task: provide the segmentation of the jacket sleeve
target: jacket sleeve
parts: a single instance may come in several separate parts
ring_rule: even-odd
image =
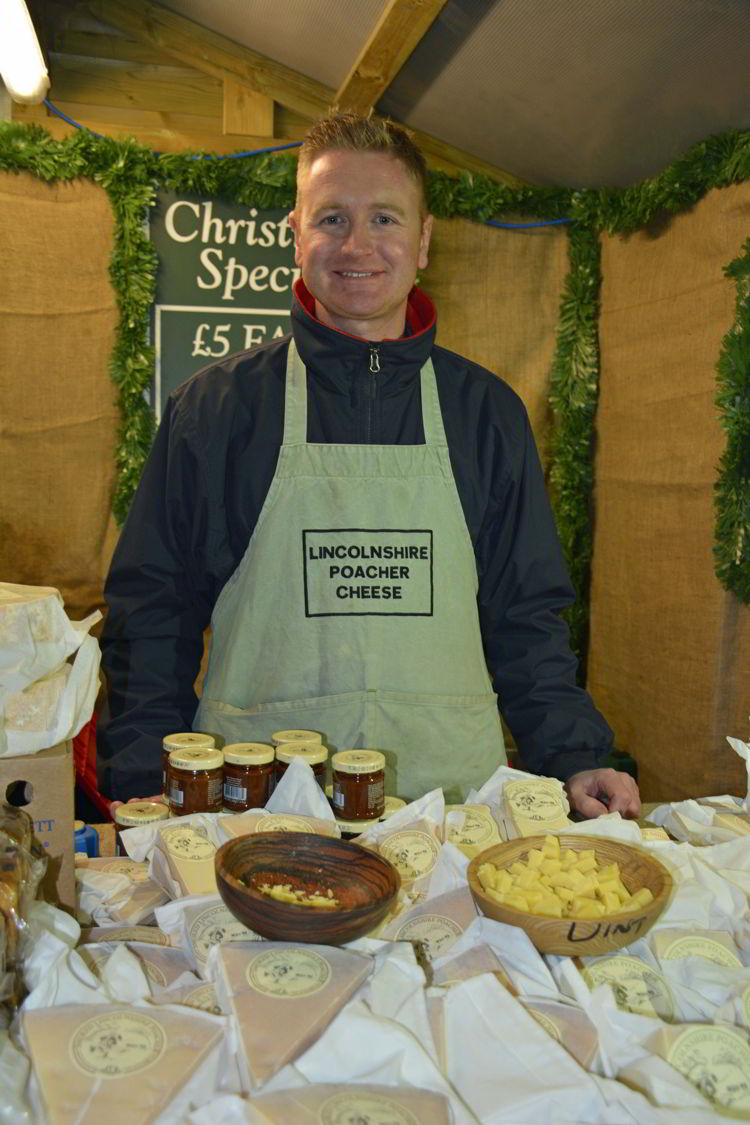
[[[203,631],[209,620],[213,596],[204,563],[207,536],[206,489],[194,436],[170,398],[115,552],[104,591],[108,612],[102,636],[102,666],[107,682],[107,712],[103,715],[97,746],[99,785],[104,794],[121,799],[149,796],[161,792],[161,744],[164,734],[190,729],[198,701],[193,688],[203,652]]]
[[[528,771],[565,780],[580,770],[595,767],[612,747],[613,733],[587,693],[576,684],[576,658],[570,648],[568,626],[558,614],[575,600],[545,489],[543,475],[526,412],[514,449],[506,450],[494,471],[491,501],[476,545],[480,577],[479,612],[486,657],[501,711],[515,739],[523,767]]]

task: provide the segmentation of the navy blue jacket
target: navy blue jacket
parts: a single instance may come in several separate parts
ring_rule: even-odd
[[[477,560],[479,614],[487,663],[504,719],[512,732],[525,769],[565,780],[575,772],[595,766],[612,748],[612,731],[575,680],[576,662],[559,611],[574,600],[525,407],[509,385],[483,368],[435,344],[435,312],[430,300],[418,290],[411,291],[406,337],[376,344],[329,328],[315,319],[313,301],[299,282],[291,316],[294,338],[308,373],[308,437],[311,442],[414,444],[423,443],[419,372],[428,354],[432,357],[454,475]],[[273,477],[282,437],[287,336],[234,356],[193,376],[170,397],[115,553],[104,592],[109,608],[102,639],[102,665],[108,683],[108,714],[103,717],[98,740],[99,783],[103,793],[123,799],[159,792],[161,781],[161,740],[165,734],[190,729],[197,704],[193,687],[213,604],[244,554]]]

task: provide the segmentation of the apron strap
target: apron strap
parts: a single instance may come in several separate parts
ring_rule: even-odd
[[[307,444],[307,373],[292,337],[288,346],[286,372],[283,445]],[[423,425],[426,446],[447,446],[447,442],[440,405],[435,374],[432,361],[429,357],[420,371],[420,383]]]
[[[307,373],[292,336],[288,348],[286,370],[284,418],[283,445],[302,444],[307,443]]]

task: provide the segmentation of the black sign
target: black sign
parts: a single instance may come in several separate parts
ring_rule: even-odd
[[[150,237],[160,259],[152,334],[156,355],[154,406],[158,421],[168,394],[197,371],[215,361],[288,333],[293,281],[300,275],[294,261],[294,242],[285,209],[266,209],[161,190],[150,220]]]

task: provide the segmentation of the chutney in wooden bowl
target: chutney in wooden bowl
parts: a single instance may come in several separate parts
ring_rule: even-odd
[[[349,841],[307,833],[271,832],[243,836],[229,841],[217,850],[215,860],[218,891],[230,912],[251,930],[270,940],[339,945],[370,933],[385,917],[395,900],[400,886],[400,878],[394,866],[378,854]],[[286,887],[307,897],[318,896],[332,900],[336,905],[323,907],[280,901],[259,888],[263,887]]]

